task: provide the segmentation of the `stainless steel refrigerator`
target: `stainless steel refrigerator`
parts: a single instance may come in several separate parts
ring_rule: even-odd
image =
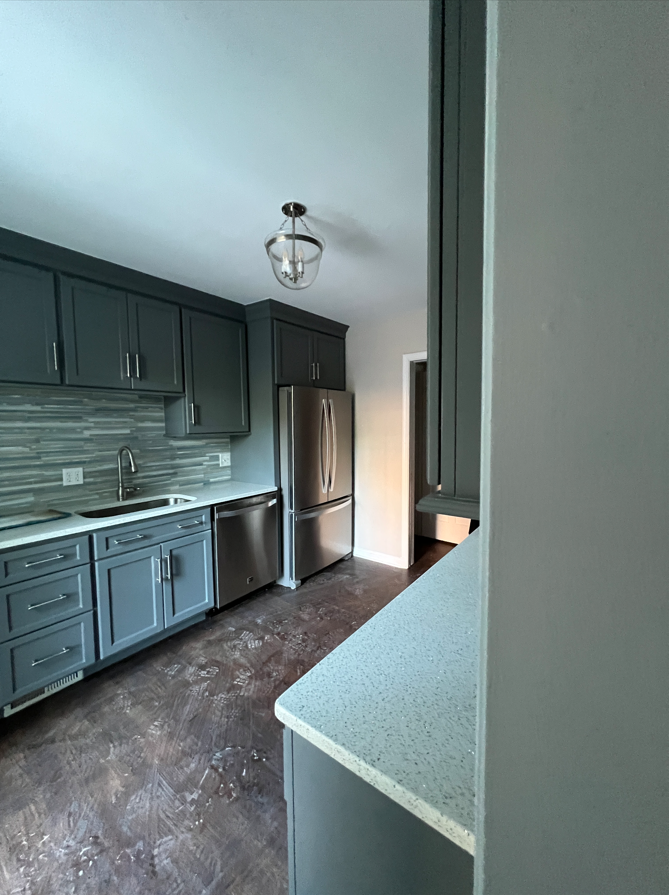
[[[311,387],[290,386],[279,389],[280,454],[283,537],[283,573],[278,583],[297,588],[302,579],[351,554],[353,519],[352,476],[352,394],[343,391],[319,389]]]

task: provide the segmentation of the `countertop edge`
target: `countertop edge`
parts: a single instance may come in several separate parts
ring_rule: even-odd
[[[418,796],[398,784],[385,774],[357,757],[322,734],[314,728],[301,721],[279,704],[275,703],[275,714],[278,720],[302,737],[397,803],[453,842],[471,855],[475,855],[475,835],[470,831],[450,818],[442,814]]]

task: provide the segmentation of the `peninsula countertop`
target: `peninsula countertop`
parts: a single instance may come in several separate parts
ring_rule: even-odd
[[[59,519],[0,531],[0,550],[19,547],[50,540],[88,533],[105,528],[187,511],[257,495],[277,491],[275,486],[255,484],[228,479],[224,481],[205,485],[172,488],[148,489],[136,497],[127,501],[128,513],[102,518],[88,518],[77,515],[72,508],[72,499],[66,504],[53,503],[53,509],[66,511],[73,514]],[[165,494],[194,498],[184,503],[136,512],[131,511],[134,503]],[[99,500],[93,503],[82,498],[76,507],[80,510],[91,510],[103,505],[107,506],[117,502],[111,498],[103,504]]]
[[[474,855],[476,689],[479,669],[480,559],[479,532],[473,533],[291,687],[275,702],[275,714],[284,724],[466,850]]]

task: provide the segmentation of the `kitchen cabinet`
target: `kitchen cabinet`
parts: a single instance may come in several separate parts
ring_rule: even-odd
[[[287,805],[290,895],[341,895],[345,892],[366,895],[473,895],[473,857],[413,814],[291,730],[284,730],[284,790]]]
[[[176,436],[249,432],[249,427],[246,328],[243,322],[194,311],[183,310],[183,329],[186,396],[178,399],[165,397],[166,434]]]
[[[53,273],[29,265],[0,260],[0,381],[18,383],[59,385],[61,381],[61,365],[57,320],[57,306]]]
[[[150,546],[141,546],[144,539],[136,526],[130,526],[127,535],[114,539],[125,552],[97,561],[95,567],[100,653],[102,659],[143,641],[180,622],[213,606],[212,530],[188,535],[178,538]]]
[[[65,362],[65,382],[70,385],[123,389],[131,389],[132,383],[128,329],[127,298],[125,292],[99,285],[66,277],[60,277],[60,286]]]
[[[345,390],[345,340],[339,337],[315,331],[277,319],[274,323],[275,367],[275,385],[298,385]]]
[[[436,491],[418,501],[419,510],[479,519],[482,324],[484,124],[485,102],[485,3],[481,0],[454,2],[435,0],[431,5],[430,66],[428,252],[428,408],[427,479]]]
[[[205,611],[213,606],[212,532],[193,534],[162,546],[164,565],[164,611],[165,627],[169,627],[199,612]]]
[[[129,389],[166,393],[183,391],[180,311],[178,306],[111,288],[67,277],[60,278],[66,381],[70,385]]]
[[[147,297],[128,294],[129,339],[131,359],[132,387],[137,390],[158,392],[164,394],[183,392],[183,376],[181,322],[180,310],[178,306]]]

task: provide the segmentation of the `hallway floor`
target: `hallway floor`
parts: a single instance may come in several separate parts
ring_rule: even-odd
[[[273,702],[282,692],[453,547],[425,540],[416,550],[417,562],[405,571],[357,559],[342,562],[308,580],[297,592],[275,586],[0,723],[0,891],[5,895],[278,895],[287,891],[286,824],[282,787],[282,727],[273,715]]]

